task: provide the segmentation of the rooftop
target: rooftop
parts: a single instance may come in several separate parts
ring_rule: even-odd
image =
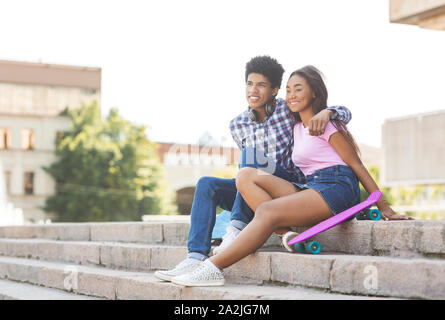
[[[0,82],[8,83],[31,84],[55,86],[77,87],[94,90],[100,90],[101,86],[101,68],[64,65],[42,63],[24,62],[0,60]]]

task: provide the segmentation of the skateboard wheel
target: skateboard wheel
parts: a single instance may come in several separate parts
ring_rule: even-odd
[[[305,247],[304,243],[300,242],[299,243],[295,243],[294,246],[295,251],[301,253],[305,253],[306,251],[305,252]]]
[[[359,220],[366,220],[370,219],[368,217],[369,209],[367,209],[369,208],[365,209],[356,214],[356,219]]]
[[[381,219],[381,212],[377,209],[373,209],[369,211],[368,216],[369,219],[372,220],[376,221]]]
[[[321,249],[321,245],[316,241],[312,241],[305,244],[305,250],[307,253],[316,254],[320,253]]]

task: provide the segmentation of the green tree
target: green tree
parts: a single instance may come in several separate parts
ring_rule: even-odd
[[[422,199],[425,192],[425,187],[423,186],[410,186],[406,187],[399,187],[395,190],[397,202],[398,205],[413,205],[416,200],[418,200]]]
[[[157,145],[149,140],[146,135],[146,127],[142,125],[135,125],[123,119],[116,109],[111,109],[107,117],[103,119],[100,114],[100,109],[97,102],[76,109],[63,111],[71,120],[71,128],[57,137],[55,154],[58,159],[51,166],[42,168],[52,176],[56,183],[56,193],[47,199],[43,210],[57,214],[56,221],[132,221],[141,220],[141,216],[145,214],[157,214],[162,213],[162,198],[160,191],[162,180],[163,169],[156,152]]]
[[[430,187],[432,187],[432,191],[431,200],[439,200],[443,198],[445,194],[445,185],[434,185]]]
[[[392,194],[391,188],[387,187],[381,187],[379,183],[379,167],[374,165],[372,165],[368,168],[368,171],[378,186],[381,191],[382,191],[383,195],[389,204],[392,205],[394,204],[394,197]],[[364,201],[369,195],[365,190],[362,185],[360,182],[360,185],[361,201]]]

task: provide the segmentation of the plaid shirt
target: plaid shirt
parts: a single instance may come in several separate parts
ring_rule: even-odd
[[[241,150],[244,147],[255,147],[260,150],[263,150],[266,156],[276,159],[276,163],[283,167],[287,171],[299,182],[304,183],[306,178],[299,168],[295,166],[291,159],[294,141],[293,136],[293,127],[297,123],[291,111],[283,99],[278,98],[276,101],[276,108],[272,115],[267,116],[264,123],[260,123],[250,120],[247,110],[240,114],[230,122],[230,129],[233,139]],[[333,106],[326,109],[337,111],[331,119],[338,119],[347,124],[351,119],[351,113],[346,107],[340,106]]]

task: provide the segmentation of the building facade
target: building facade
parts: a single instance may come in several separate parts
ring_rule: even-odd
[[[382,135],[383,161],[380,173],[380,181],[382,186],[392,187],[394,190],[405,189],[405,197],[411,198],[410,203],[393,206],[393,209],[399,212],[415,212],[418,218],[445,219],[445,171],[443,163],[445,156],[445,110],[432,112],[410,115],[396,118],[386,119],[382,127]],[[400,200],[408,200],[402,196]]]
[[[445,30],[445,0],[390,0],[390,21],[393,23],[416,25],[422,28],[436,30]]]
[[[445,170],[443,164],[443,160],[445,157],[445,110],[412,115],[389,119],[385,119],[382,129],[383,165],[381,173],[381,181],[384,185],[389,186],[422,185],[445,184]]]
[[[196,185],[199,179],[204,176],[215,176],[216,171],[237,165],[241,153],[239,149],[227,147],[178,144],[158,142],[158,154],[165,169],[165,179],[169,188],[168,192],[175,194],[175,203],[180,214],[190,214],[192,204]],[[235,178],[234,174],[231,178]]]
[[[96,100],[100,105],[101,85],[101,68],[96,68],[8,61],[0,61],[0,159],[3,165],[3,171],[8,201],[18,208],[22,209],[25,222],[38,222],[52,217],[39,208],[44,205],[46,198],[53,194],[55,185],[51,177],[41,167],[48,166],[54,161],[55,141],[58,133],[68,129],[70,125],[68,117],[59,115],[63,110],[78,107]]]
[[[402,212],[422,212],[421,218],[429,217],[434,218],[445,218],[445,171],[440,164],[445,154],[443,146],[445,142],[445,133],[444,128],[445,122],[445,111],[434,112],[434,113],[414,115],[395,119],[388,119],[383,126],[383,145],[384,157],[381,175],[382,183],[388,186],[410,186],[414,193],[421,188],[423,194],[414,206],[394,208]],[[433,30],[445,30],[445,0],[390,0],[390,22],[402,24],[415,25],[421,28]]]

